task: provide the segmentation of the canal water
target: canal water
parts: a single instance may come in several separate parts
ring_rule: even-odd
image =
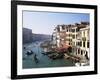
[[[34,42],[36,43],[25,44],[22,46],[27,48],[24,49],[23,47],[23,59],[22,57],[23,61],[22,59],[23,65],[23,69],[34,68],[41,68],[54,67],[62,67],[75,66],[75,65],[76,64],[71,61],[64,59],[60,59],[54,60],[50,59],[47,55],[44,55],[42,54],[43,50],[40,46],[41,42]],[[28,50],[31,50],[36,54],[39,61],[37,64],[36,61],[34,59],[34,54],[27,56],[26,53]]]

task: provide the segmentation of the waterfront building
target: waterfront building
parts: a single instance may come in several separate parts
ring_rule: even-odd
[[[90,29],[89,24],[88,22],[83,22],[79,23],[75,23],[73,26],[72,24],[68,25],[63,25],[65,24],[61,25],[57,25],[57,26],[54,30],[53,34],[52,35],[52,41],[55,46],[52,47],[59,48],[68,48],[68,46],[71,46],[72,48],[72,53],[77,56],[78,55],[80,55],[87,58],[88,60],[89,56],[89,40],[90,42],[89,37],[89,33]]]
[[[67,25],[66,28],[66,45],[72,46],[72,34],[71,27],[72,29],[73,25]]]
[[[51,41],[52,45],[52,48],[56,48],[57,46],[57,42],[56,37],[57,39],[57,33],[55,28],[54,31],[52,34],[52,43]]]
[[[80,36],[81,38],[80,34],[80,30],[81,28],[85,28],[86,26],[82,24],[77,23],[76,22],[72,28],[71,27],[72,35],[72,42],[73,54],[76,55],[77,53],[77,48],[80,42]]]
[[[59,47],[57,48],[61,47],[65,47],[66,45],[66,25],[62,24],[64,25],[57,25],[57,26],[54,30],[53,34],[53,38],[54,42],[53,40],[54,44],[56,43],[56,47]]]
[[[79,55],[83,55],[81,56],[86,57],[86,59],[89,59],[89,48],[90,40],[90,36],[89,32],[90,34],[90,29],[89,25],[85,25],[85,28],[81,28],[79,32],[79,36],[78,40],[79,40],[77,47],[77,53],[75,54]]]

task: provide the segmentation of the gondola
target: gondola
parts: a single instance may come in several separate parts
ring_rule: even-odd
[[[29,56],[35,53],[31,50],[30,50],[26,52],[26,55]]]

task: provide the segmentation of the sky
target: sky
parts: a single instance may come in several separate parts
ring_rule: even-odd
[[[88,21],[89,22],[90,21],[90,17],[89,14],[79,13],[69,13],[65,12],[67,13],[61,12],[45,12],[31,11],[23,11],[23,27],[30,29],[32,29],[32,32],[38,34],[50,34],[51,35],[54,29],[57,25],[66,24],[66,25],[71,24],[80,23],[82,21]]]

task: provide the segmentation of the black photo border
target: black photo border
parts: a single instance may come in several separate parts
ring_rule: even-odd
[[[11,1],[11,79],[17,79],[32,78],[38,78],[47,77],[51,77],[66,76],[71,76],[80,75],[84,75],[97,74],[97,6],[95,5],[89,5],[73,4],[57,3],[42,2],[26,1]],[[33,74],[21,75],[17,75],[17,5],[31,5],[42,6],[57,7],[77,8],[92,9],[94,9],[94,27],[95,25],[94,32],[94,54],[95,52],[94,57],[94,71],[90,71],[78,72],[71,72],[59,73],[55,73],[39,74]]]

